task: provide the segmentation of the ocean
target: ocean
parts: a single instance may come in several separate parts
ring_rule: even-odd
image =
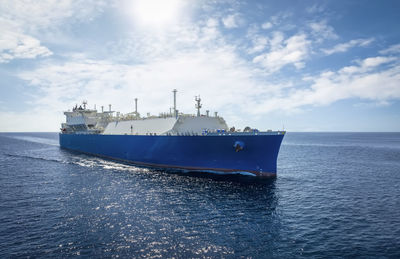
[[[278,175],[276,179],[262,180],[246,177],[170,172],[142,168],[60,149],[57,133],[0,133],[0,257],[70,257],[74,256],[140,258],[172,257],[181,258],[217,257],[232,258],[242,257],[257,258],[297,258],[301,257],[324,258],[329,257],[400,258],[400,133],[289,133],[284,138],[278,160]]]

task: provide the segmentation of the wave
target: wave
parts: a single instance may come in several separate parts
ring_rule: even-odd
[[[54,139],[44,138],[39,137],[25,136],[7,136],[7,137],[25,141],[37,143],[49,145],[55,146],[59,146],[58,140]]]
[[[5,153],[4,155],[10,157],[14,157],[23,158],[39,160],[45,161],[56,162],[63,163],[63,161],[58,159],[47,158],[43,157],[37,157],[28,155],[14,154]]]
[[[94,167],[101,168],[107,170],[128,171],[133,172],[144,171],[148,171],[149,169],[133,166],[135,165],[120,163],[122,162],[116,162],[96,157],[80,157],[83,156],[88,156],[86,155],[77,155],[79,156],[70,157],[77,160],[73,161],[69,161],[73,164],[79,165],[80,166],[85,167],[96,168]]]
[[[14,154],[6,153],[3,155],[10,157],[15,157],[29,159],[53,162],[64,164],[71,164],[89,168],[99,168],[107,170],[129,171],[132,172],[145,171],[149,170],[145,168],[135,167],[137,166],[110,161],[95,157],[94,158],[88,157],[83,157],[88,155],[83,154],[75,155],[70,155],[63,159],[52,158],[39,156],[20,154]]]

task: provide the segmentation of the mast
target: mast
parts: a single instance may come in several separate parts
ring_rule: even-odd
[[[176,102],[176,96],[177,90],[175,89],[173,90],[174,100],[174,105],[173,109],[174,113],[174,116],[177,118]]]
[[[197,109],[197,116],[200,116],[200,110],[202,106],[200,102],[201,102],[201,100],[200,96],[196,96],[195,99],[196,103],[197,102],[195,106]]]
[[[135,100],[135,113],[137,116],[137,104],[138,98],[133,99]]]

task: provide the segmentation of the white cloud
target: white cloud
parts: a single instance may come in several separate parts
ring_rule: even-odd
[[[380,50],[380,54],[395,54],[400,53],[400,44],[395,44],[397,45],[392,45],[388,48],[381,51]]]
[[[14,59],[32,59],[38,57],[44,57],[49,56],[53,53],[40,42],[40,38],[41,32],[58,27],[66,21],[71,22],[89,20],[99,13],[103,3],[102,1],[91,1],[88,5],[87,1],[78,1],[66,0],[54,1],[48,0],[38,1],[17,0],[13,1],[0,1],[0,63],[7,63]]]
[[[0,35],[0,63],[6,63],[13,59],[19,58],[32,59],[40,56],[44,57],[52,55],[52,52],[46,47],[42,46],[39,40],[23,33],[20,30],[15,24],[1,18],[0,19],[0,31],[3,31]]]
[[[44,29],[56,27],[68,20],[69,22],[86,21],[93,19],[97,14],[102,12],[102,10],[105,6],[105,2],[101,0],[60,0],[56,1],[50,0],[33,1],[27,0],[14,0],[6,1],[0,1],[0,16],[8,20],[15,22],[28,33],[32,33]]]
[[[257,53],[262,51],[267,47],[269,43],[269,39],[266,37],[257,35],[257,36],[252,37],[251,42],[252,40],[253,45],[248,51],[249,54],[252,54]]]
[[[276,72],[286,65],[293,65],[297,68],[302,68],[306,59],[308,58],[309,49],[311,42],[308,40],[306,35],[302,33],[292,36],[284,41],[284,35],[279,32],[275,32],[273,38],[269,40],[270,46],[270,51],[260,55],[254,57],[253,62],[262,66],[266,69],[268,73]]]
[[[378,103],[384,103],[391,100],[400,99],[400,88],[397,86],[400,79],[400,67],[398,58],[377,56],[377,57],[367,58],[358,62],[358,66],[352,66],[344,67],[336,71],[327,71],[313,77],[305,77],[304,81],[308,83],[310,87],[289,91],[285,96],[276,96],[262,104],[258,105],[254,112],[255,113],[262,111],[271,111],[280,109],[290,112],[296,111],[304,107],[309,105],[313,106],[328,105],[340,100],[352,98],[374,101]]]
[[[226,41],[220,31],[220,24],[218,19],[210,18],[197,24],[187,24],[168,30],[167,33],[151,33],[139,31],[134,33],[132,36],[107,43],[107,50],[110,55],[110,60],[129,63],[133,60],[137,63],[145,63],[154,61],[156,59],[162,59],[173,58],[177,55],[180,55],[187,52],[200,51],[206,52],[210,50],[214,50],[220,48],[234,48],[234,46]]]
[[[395,61],[398,59],[394,57],[390,57],[379,56],[375,57],[367,58],[359,62],[360,66],[360,69],[362,69],[362,71],[366,71],[372,68],[378,67],[378,66]]]
[[[282,46],[284,39],[285,35],[282,32],[276,31],[272,34],[272,38],[269,40],[270,44],[272,50],[276,50],[280,48],[282,48]]]
[[[327,25],[326,21],[322,21],[318,22],[313,22],[308,25],[311,28],[313,36],[315,37],[317,42],[321,42],[326,39],[338,39],[338,35],[335,32],[333,27],[328,25]]]
[[[261,28],[266,30],[272,28],[273,26],[274,25],[270,22],[266,22],[262,24],[261,27]]]
[[[246,36],[247,42],[251,43],[247,50],[248,53],[251,54],[257,53],[262,51],[267,47],[269,43],[269,39],[265,34],[261,33],[260,32],[260,27],[256,24],[251,24],[247,30],[247,32]]]
[[[282,12],[270,17],[269,21],[267,21],[261,24],[261,28],[265,30],[268,30],[275,26],[282,25],[283,21],[287,20],[288,18],[292,16],[292,13],[290,12]],[[285,30],[285,29],[289,30],[293,28],[293,25],[287,23],[283,26],[280,26],[280,30]]]
[[[322,49],[322,50],[325,54],[330,55],[336,53],[345,52],[349,50],[350,48],[358,46],[363,47],[367,46],[373,42],[374,40],[373,38],[369,38],[367,39],[358,39],[352,40],[348,42],[339,44],[335,46],[331,49]]]
[[[241,18],[239,14],[232,14],[223,18],[222,21],[225,27],[228,28],[236,28],[240,26],[244,23],[243,19]]]
[[[281,12],[275,15],[270,18],[270,22],[274,25],[278,25],[282,23],[282,22],[286,20],[294,14],[290,12]]]

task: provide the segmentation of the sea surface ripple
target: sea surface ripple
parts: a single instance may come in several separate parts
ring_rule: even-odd
[[[287,133],[279,154],[277,179],[260,181],[250,177],[208,175],[159,171],[137,167],[63,150],[58,146],[58,133],[1,133],[0,139],[0,257],[69,257],[77,255],[95,257],[168,257],[189,258],[208,257],[293,258],[304,257],[323,258],[327,257],[400,258],[400,133]]]

